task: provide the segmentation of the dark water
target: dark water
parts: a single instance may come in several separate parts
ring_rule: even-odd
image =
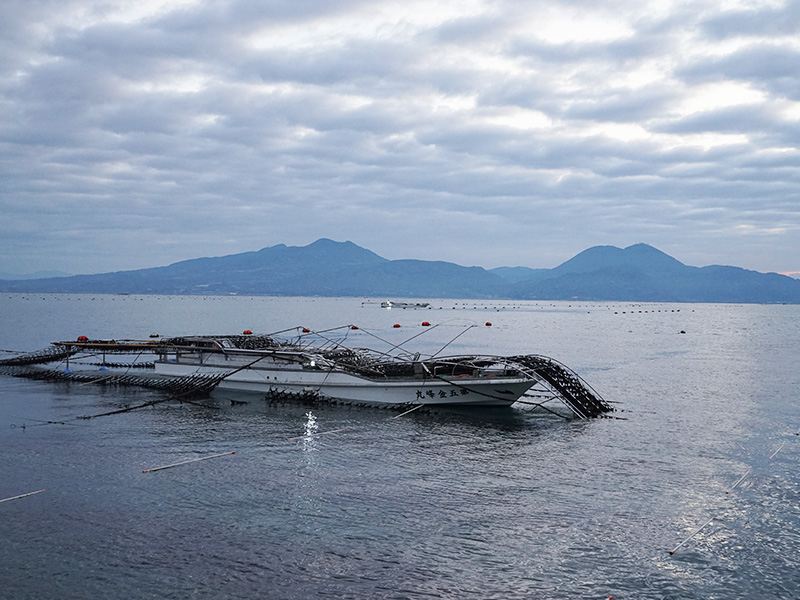
[[[607,400],[619,402],[618,418],[577,422],[530,410],[416,412],[400,417],[387,410],[266,403],[257,397],[234,407],[223,394],[209,400],[217,409],[169,404],[86,422],[73,418],[161,397],[156,392],[37,382],[0,375],[0,499],[45,488],[44,493],[0,504],[0,597],[20,599],[111,598],[608,598],[800,598],[800,414],[800,306],[572,304],[433,301],[434,311],[386,311],[357,299],[312,299],[7,295],[0,298],[0,349],[37,350],[55,339],[90,337],[145,337],[149,334],[267,332],[295,325],[319,328],[350,323],[361,325],[353,340],[373,345],[367,330],[395,344],[420,332],[423,319],[440,325],[409,344],[414,350],[435,351],[473,323],[478,325],[449,345],[447,352],[546,353],[577,369]],[[143,469],[230,451],[236,454],[146,474]],[[313,424],[328,435],[287,442]],[[670,556],[670,551],[712,517],[717,518]]]

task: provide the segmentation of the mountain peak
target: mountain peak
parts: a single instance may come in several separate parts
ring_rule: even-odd
[[[664,261],[682,266],[685,266],[677,260],[660,250],[654,247],[644,243],[638,243],[627,247],[623,251],[624,253],[632,257],[636,257],[647,258],[651,260],[655,260]]]
[[[312,256],[317,255],[323,257],[327,260],[338,260],[344,263],[371,264],[381,262],[388,260],[383,258],[371,251],[359,246],[351,241],[339,242],[326,238],[321,238],[304,247],[290,247],[289,249],[299,254]]]
[[[351,241],[339,242],[333,240],[329,238],[320,238],[305,247],[307,248],[322,248],[335,247],[356,246]]]
[[[665,270],[672,271],[685,268],[684,264],[663,252],[642,242],[622,249],[614,246],[595,246],[587,249],[554,269],[554,273],[589,273],[607,269],[633,268],[644,271],[658,271]]]

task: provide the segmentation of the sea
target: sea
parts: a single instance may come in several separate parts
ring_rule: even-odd
[[[425,309],[381,309],[380,299],[59,294],[7,294],[0,296],[0,358],[44,348],[56,340],[147,338],[153,334],[272,333],[301,326],[343,337],[352,345],[435,354],[544,354],[571,367],[616,409],[609,417],[581,421],[555,405],[552,413],[526,404],[502,409],[421,409],[405,414],[398,410],[268,400],[218,391],[197,404],[170,402],[88,420],[78,418],[163,399],[160,391],[67,382],[48,382],[0,375],[0,501],[0,526],[0,597],[17,600],[114,599],[600,599],[797,599],[800,593],[800,305],[621,303],[392,298],[431,304]]]

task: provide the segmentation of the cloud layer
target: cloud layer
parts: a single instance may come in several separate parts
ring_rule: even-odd
[[[0,271],[21,272],[48,269],[90,273],[162,265],[188,258],[241,252],[281,243],[304,245],[320,237],[354,241],[388,258],[444,259],[466,265],[553,267],[590,245],[650,243],[688,264],[727,263],[763,271],[797,271],[800,254],[800,4],[789,2],[624,2],[476,0],[408,2],[165,1],[11,0],[0,7],[0,172],[1,178]]]

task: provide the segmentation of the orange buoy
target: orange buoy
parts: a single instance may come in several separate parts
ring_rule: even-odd
[[[428,321],[424,321],[420,324],[423,326],[430,326],[430,323]]]
[[[395,328],[400,328],[400,324],[395,323],[393,326]]]
[[[304,327],[303,329],[302,327],[302,332],[305,333],[309,333],[310,331],[310,329]]]
[[[243,335],[251,335],[252,333],[252,331],[248,329],[243,331]]]
[[[82,342],[88,341],[88,337],[84,335],[82,335],[77,338],[77,341]]]

